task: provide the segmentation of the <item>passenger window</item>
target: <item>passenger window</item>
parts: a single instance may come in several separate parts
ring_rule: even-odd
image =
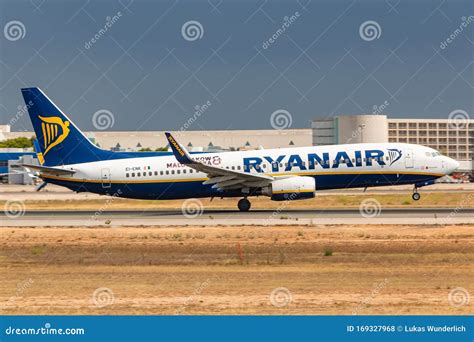
[[[158,175],[158,171],[154,171],[154,175],[157,176]]]
[[[126,173],[126,177],[129,178],[129,173]]]
[[[238,166],[238,170],[241,170],[241,166],[239,164]]]
[[[152,172],[150,170],[149,175],[150,176],[152,176]]]
[[[180,174],[180,170],[177,170],[177,174]]]
[[[183,172],[183,174],[186,174],[186,169],[184,169]]]
[[[141,175],[140,171],[139,173],[138,171],[137,176],[140,177]]]
[[[166,171],[166,175],[169,175],[169,171],[167,169]]]
[[[160,171],[160,175],[163,175],[163,171]]]
[[[171,174],[175,174],[175,170],[173,170],[172,169]]]

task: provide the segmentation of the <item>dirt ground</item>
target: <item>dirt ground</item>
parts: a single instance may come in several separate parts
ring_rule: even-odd
[[[284,314],[403,314],[474,314],[473,304],[468,295],[474,293],[474,225],[442,226],[329,226],[263,227],[255,226],[223,227],[164,227],[92,228],[0,228],[0,314]]]

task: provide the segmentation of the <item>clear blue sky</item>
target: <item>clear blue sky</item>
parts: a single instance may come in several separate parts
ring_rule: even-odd
[[[109,130],[177,130],[192,117],[196,106],[211,102],[209,108],[190,125],[189,130],[226,129],[271,129],[270,115],[281,108],[292,114],[292,128],[309,127],[312,118],[345,114],[372,113],[374,106],[385,104],[384,112],[391,117],[446,118],[451,111],[462,108],[474,118],[474,36],[474,21],[470,22],[443,49],[440,45],[474,14],[474,1],[411,1],[238,1],[234,0],[178,1],[105,0],[99,1],[1,0],[0,5],[0,114],[0,125],[10,122],[22,101],[20,87],[39,86],[84,130],[94,130],[92,115],[102,108],[114,114],[114,124]],[[360,34],[360,25],[367,21],[376,21],[376,37]],[[187,21],[198,21],[198,36],[183,36],[182,29]],[[29,119],[24,115],[13,125],[13,130],[31,130]],[[98,33],[115,14],[116,19],[103,35]],[[7,25],[13,21],[20,21],[19,35]],[[292,15],[291,22],[281,34],[277,32]],[[85,45],[97,34],[101,35],[88,49]],[[272,43],[267,42],[274,34],[276,38]]]

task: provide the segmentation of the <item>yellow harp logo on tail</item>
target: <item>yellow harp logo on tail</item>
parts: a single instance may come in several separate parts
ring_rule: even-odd
[[[43,136],[44,151],[43,155],[45,155],[54,147],[58,145],[65,140],[68,135],[70,131],[69,126],[69,121],[62,121],[60,117],[46,117],[38,116],[42,122],[41,125]]]

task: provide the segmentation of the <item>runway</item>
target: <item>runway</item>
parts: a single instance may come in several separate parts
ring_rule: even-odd
[[[313,210],[301,209],[267,210],[256,209],[248,212],[240,212],[236,210],[204,210],[195,212],[185,213],[180,210],[118,210],[96,211],[88,210],[78,211],[42,210],[25,211],[17,217],[8,217],[4,212],[0,213],[1,222],[0,226],[6,227],[19,226],[39,227],[58,226],[180,226],[186,225],[199,226],[228,226],[251,225],[266,226],[289,225],[357,224],[436,224],[440,225],[457,224],[474,224],[474,208],[446,208],[372,208],[364,211],[357,208],[343,209],[317,209]]]

